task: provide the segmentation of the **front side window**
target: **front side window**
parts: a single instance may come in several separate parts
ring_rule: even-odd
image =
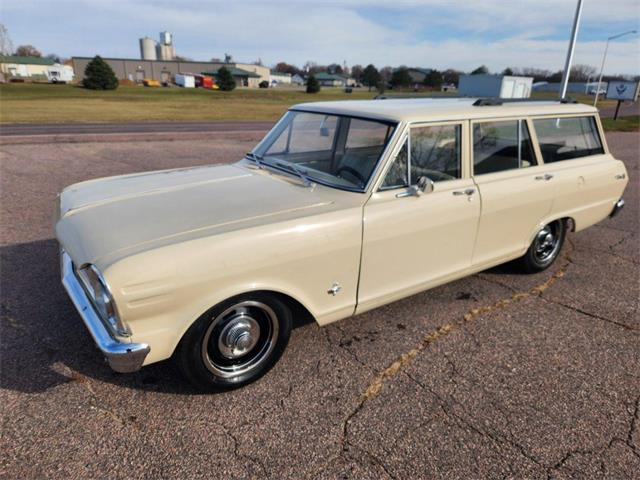
[[[313,181],[338,188],[357,191],[364,191],[387,144],[395,129],[395,124],[380,121],[368,120],[322,113],[295,111],[289,111],[261,145],[253,152],[264,163],[287,171],[300,173]]]
[[[478,175],[516,169],[529,167],[537,164],[532,144],[526,122],[522,120],[509,120],[507,121],[496,121],[475,123],[473,129],[473,143],[474,175]]]
[[[421,176],[425,176],[434,182],[437,182],[461,178],[461,125],[444,125],[442,126],[429,126],[411,127],[408,138],[394,160],[386,175],[381,188],[386,189],[406,187],[416,184]]]
[[[595,119],[592,115],[587,117],[579,117],[536,119],[533,122],[544,162],[549,163],[605,153],[598,132]]]

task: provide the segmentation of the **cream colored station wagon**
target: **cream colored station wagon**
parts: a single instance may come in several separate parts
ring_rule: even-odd
[[[263,375],[280,357],[289,339],[293,315],[310,314],[321,326],[517,258],[528,273],[545,269],[558,257],[568,225],[580,231],[614,214],[625,204],[621,197],[628,180],[624,164],[610,155],[596,109],[581,104],[557,102],[504,102],[481,99],[395,99],[301,104],[290,109],[251,153],[235,164],[163,171],[93,180],[69,186],[61,193],[56,233],[61,245],[63,283],[91,334],[114,370],[127,373],[173,356],[187,378],[203,390],[241,386]]]

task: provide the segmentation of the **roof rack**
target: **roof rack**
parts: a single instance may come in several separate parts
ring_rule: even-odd
[[[578,103],[576,100],[569,97],[566,97],[562,99],[554,98],[504,98],[493,97],[489,98],[480,98],[476,100],[473,104],[473,106],[499,106],[505,103],[518,103],[541,102],[558,102],[564,104],[572,103],[573,104]]]

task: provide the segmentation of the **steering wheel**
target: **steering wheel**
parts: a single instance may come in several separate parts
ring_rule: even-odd
[[[360,181],[360,185],[363,186],[366,184],[366,180],[362,175],[362,174],[355,169],[349,166],[345,165],[339,167],[336,171],[336,176],[340,176],[340,173],[343,171],[347,172],[358,179]]]

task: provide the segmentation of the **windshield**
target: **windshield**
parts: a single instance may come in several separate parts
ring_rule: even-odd
[[[395,124],[330,114],[299,111],[289,111],[255,151],[250,158],[257,159],[260,163],[284,170],[315,182],[334,187],[355,191],[364,191],[395,128]]]

